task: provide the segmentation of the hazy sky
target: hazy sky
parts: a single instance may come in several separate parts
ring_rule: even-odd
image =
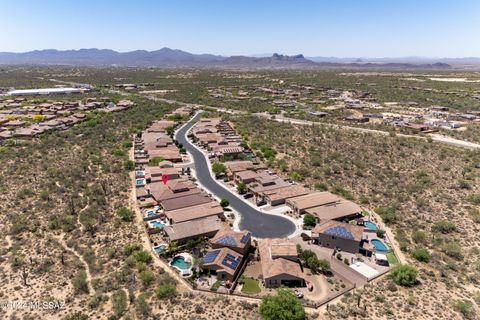
[[[480,0],[321,0],[315,1],[297,0],[293,1],[231,0],[172,0],[166,1],[126,0],[84,0],[80,1],[60,0],[0,0],[0,51],[22,52],[31,50],[52,48],[57,49],[105,48],[121,51],[127,51],[139,49],[154,50],[164,47],[176,48],[195,53],[210,53],[226,55],[241,54],[245,55],[277,52],[287,54],[302,53],[307,56],[370,57],[391,57],[414,56],[449,57],[480,56]]]

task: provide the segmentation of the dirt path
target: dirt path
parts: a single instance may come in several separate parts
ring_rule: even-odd
[[[88,264],[84,259],[75,249],[68,247],[68,246],[63,238],[59,237],[55,238],[67,252],[68,251],[75,255],[82,263],[85,267],[85,269],[87,280],[86,278],[89,291],[90,294],[95,294],[96,292],[92,285],[92,278]]]

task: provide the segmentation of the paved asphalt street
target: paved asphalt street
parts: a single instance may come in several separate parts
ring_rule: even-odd
[[[293,222],[286,218],[280,216],[267,214],[258,210],[246,203],[236,195],[226,189],[216,181],[212,177],[207,164],[207,160],[205,155],[193,146],[186,136],[187,132],[200,117],[199,113],[177,132],[176,139],[183,145],[193,158],[198,181],[203,185],[211,192],[220,198],[226,198],[230,201],[230,206],[242,216],[239,225],[240,229],[245,229],[251,232],[254,237],[265,238],[286,237],[295,231],[295,226]]]

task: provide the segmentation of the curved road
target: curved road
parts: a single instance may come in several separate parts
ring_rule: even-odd
[[[201,184],[205,186],[208,190],[220,198],[227,198],[232,208],[240,214],[241,218],[239,225],[240,229],[245,229],[251,232],[254,237],[263,238],[285,237],[293,233],[296,229],[294,223],[288,219],[280,216],[267,214],[258,210],[246,203],[236,195],[231,192],[217,182],[211,175],[207,162],[206,156],[193,145],[187,138],[187,132],[200,117],[200,114],[197,114],[176,133],[176,140],[181,143],[191,155],[193,157],[197,178]]]

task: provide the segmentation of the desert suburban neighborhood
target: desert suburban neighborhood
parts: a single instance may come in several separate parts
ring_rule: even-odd
[[[180,275],[193,290],[204,290],[243,296],[261,297],[283,286],[293,288],[306,305],[317,307],[386,273],[397,261],[394,250],[375,216],[355,203],[327,191],[318,192],[278,175],[256,156],[230,123],[219,118],[203,117],[202,111],[190,106],[185,106],[154,122],[134,139],[134,179],[137,203],[154,253]],[[265,216],[267,223],[276,224],[267,220],[272,216],[281,217],[295,225],[293,232],[282,237],[266,238],[241,228],[239,221],[248,220],[231,205],[232,199],[245,203],[257,211],[253,214]],[[208,163],[210,181],[202,181],[197,175],[196,159],[189,153],[195,148]],[[215,183],[229,192],[229,198],[222,198],[210,192],[209,183]],[[178,134],[183,134],[191,143],[179,143]],[[183,124],[169,119],[181,114]],[[179,129],[191,126],[186,132]]]
[[[267,0],[217,1],[93,1],[71,2],[19,0],[2,2],[0,68],[0,319],[11,320],[410,320],[480,320],[480,54],[480,0],[441,1],[277,1]]]

